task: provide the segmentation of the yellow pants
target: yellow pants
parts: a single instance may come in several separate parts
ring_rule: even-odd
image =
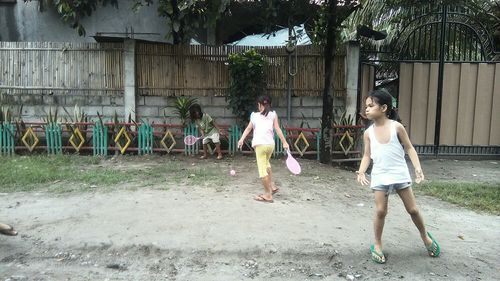
[[[258,165],[259,177],[262,178],[268,176],[267,168],[271,168],[270,160],[269,162],[274,150],[274,145],[259,145],[255,147],[256,157],[257,167]]]

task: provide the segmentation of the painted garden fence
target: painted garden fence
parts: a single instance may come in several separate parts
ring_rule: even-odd
[[[37,122],[22,122],[12,123],[4,122],[0,127],[0,152],[2,156],[8,156],[16,154],[30,154],[43,152],[55,155],[65,153],[87,154],[97,156],[105,156],[119,154],[135,154],[140,155],[181,153],[187,155],[198,155],[201,149],[200,141],[191,146],[185,145],[183,139],[189,135],[199,136],[199,131],[195,125],[184,126],[176,124],[155,123],[95,122],[70,123],[66,122],[55,123]],[[314,128],[304,128],[282,127],[283,132],[290,145],[292,153],[300,157],[319,158],[320,129]],[[359,156],[358,143],[359,138],[362,134],[363,126],[335,126],[335,131],[333,139],[334,154],[342,154],[348,158]],[[244,131],[236,125],[221,125],[221,139],[222,149],[225,154],[252,154],[251,135],[247,138],[242,149],[238,150],[237,143]],[[286,154],[280,140],[276,134],[274,157],[280,157]],[[209,146],[209,152],[214,154],[214,147]]]

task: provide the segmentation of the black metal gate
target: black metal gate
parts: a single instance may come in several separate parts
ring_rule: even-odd
[[[443,146],[440,141],[441,127],[441,113],[443,106],[443,83],[445,63],[496,63],[500,62],[500,53],[495,50],[495,45],[491,31],[491,26],[486,26],[486,21],[478,19],[467,6],[429,5],[412,11],[412,16],[393,42],[376,50],[362,47],[361,54],[360,81],[363,80],[363,67],[371,67],[375,69],[375,75],[372,88],[384,87],[383,83],[392,83],[397,80],[397,87],[388,90],[398,99],[400,63],[434,63],[439,65],[437,81],[437,91],[435,111],[434,137],[433,145],[424,145],[416,146],[418,152],[422,154],[431,154],[438,155],[453,154],[468,155],[472,154],[491,155],[500,155],[500,146]]]

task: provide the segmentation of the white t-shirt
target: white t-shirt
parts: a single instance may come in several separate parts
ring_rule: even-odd
[[[253,132],[252,147],[259,145],[274,145],[274,121],[277,115],[276,115],[275,111],[269,111],[266,117],[259,112],[253,112],[250,117],[250,121],[253,126]]]
[[[396,126],[397,122],[393,120],[390,125],[391,134],[389,142],[385,144],[380,143],[376,140],[373,124],[367,130],[369,134],[371,158],[373,159],[373,166],[371,174],[371,187],[377,187],[375,186],[412,182],[405,158],[405,152],[402,145],[399,141],[397,134]]]

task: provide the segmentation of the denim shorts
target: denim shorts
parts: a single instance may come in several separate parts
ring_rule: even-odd
[[[388,195],[392,193],[393,193],[398,190],[402,190],[406,188],[411,187],[411,182],[406,182],[402,183],[399,183],[387,185],[381,185],[373,187],[370,188],[374,191],[385,191],[387,196]]]

